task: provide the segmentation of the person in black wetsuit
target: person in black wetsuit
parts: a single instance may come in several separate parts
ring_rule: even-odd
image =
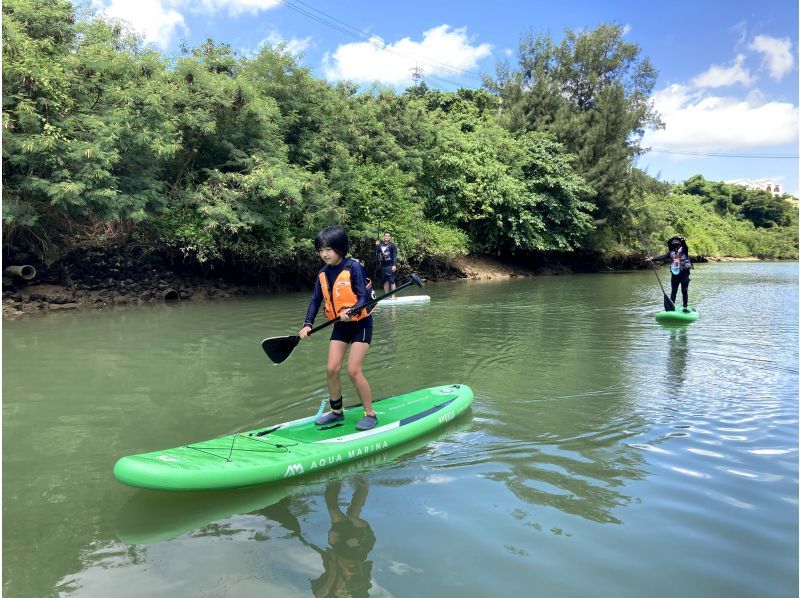
[[[395,280],[397,268],[397,247],[391,240],[391,234],[388,232],[384,232],[383,241],[376,241],[375,254],[379,262],[382,278],[384,292],[387,293],[396,289],[396,282]]]
[[[347,235],[341,227],[333,226],[321,230],[315,239],[315,246],[326,265],[318,275],[303,326],[299,332],[300,338],[305,338],[311,330],[318,310],[322,304],[326,315],[330,320],[342,318],[333,325],[329,347],[327,365],[327,383],[329,394],[331,411],[314,420],[317,425],[328,425],[344,420],[340,374],[345,355],[349,348],[347,372],[358,393],[365,414],[356,427],[360,430],[372,429],[378,422],[374,409],[371,390],[362,370],[362,363],[371,343],[373,327],[372,309],[358,310],[373,297],[371,285],[362,266],[357,260],[347,257],[349,242]]]
[[[646,258],[646,261],[652,261],[661,263],[670,262],[671,280],[671,293],[670,298],[674,307],[679,285],[682,293],[683,311],[688,313],[688,288],[690,279],[690,271],[693,267],[692,263],[689,257],[689,251],[684,237],[675,236],[667,240],[668,252],[664,254],[650,258]]]

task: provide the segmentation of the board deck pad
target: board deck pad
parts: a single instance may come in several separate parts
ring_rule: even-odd
[[[474,394],[468,386],[456,384],[424,389],[375,401],[374,406],[379,422],[372,430],[358,431],[355,426],[363,416],[363,408],[359,405],[345,409],[345,420],[321,427],[314,423],[315,416],[164,450],[120,458],[114,468],[114,475],[120,482],[137,487],[171,491],[224,489],[250,486],[287,479],[356,460],[398,445],[451,421],[470,406]]]

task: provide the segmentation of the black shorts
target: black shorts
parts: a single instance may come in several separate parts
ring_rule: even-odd
[[[382,266],[381,269],[382,281],[384,284],[389,283],[395,283],[395,273],[392,269],[392,265],[388,266]]]
[[[370,316],[367,318],[353,322],[347,322],[339,321],[334,324],[330,339],[344,342],[348,344],[359,342],[370,344],[372,339],[373,323],[373,318]]]

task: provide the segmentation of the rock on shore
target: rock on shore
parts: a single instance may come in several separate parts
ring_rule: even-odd
[[[261,277],[234,272],[222,266],[201,272],[197,264],[186,264],[179,259],[175,261],[157,252],[136,246],[76,249],[54,264],[46,264],[29,257],[19,256],[5,257],[4,266],[30,264],[37,269],[36,279],[25,281],[9,276],[3,276],[3,317],[12,317],[28,314],[77,309],[100,309],[113,306],[129,306],[156,302],[215,299],[283,290],[306,290],[312,287],[318,264],[307,264],[304,272],[297,272],[297,262],[282,270],[265,271]],[[416,271],[424,280],[441,280],[462,279],[483,281],[532,276],[630,269],[642,266],[642,257],[634,254],[609,258],[596,253],[578,252],[564,252],[503,259],[474,255],[458,257],[445,261],[429,261],[417,265]],[[408,265],[402,264],[398,272],[400,279],[407,279],[411,272]],[[375,282],[379,282],[379,272],[368,272]]]
[[[3,276],[3,317],[11,317],[24,314],[73,309],[93,309],[115,306],[135,305],[156,302],[220,298],[250,293],[246,285],[232,284],[218,277],[200,276],[177,271],[160,255],[128,247],[108,249],[77,249],[55,264],[34,263],[38,275],[34,280],[25,281],[9,276]]]

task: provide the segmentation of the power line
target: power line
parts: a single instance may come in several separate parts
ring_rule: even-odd
[[[759,159],[796,159],[800,158],[798,155],[774,154],[745,154],[733,153],[711,152],[702,152],[683,150],[670,150],[658,148],[650,148],[647,152],[672,154],[681,155],[686,155],[708,157],[752,158]]]
[[[313,20],[381,50],[404,58],[426,62],[435,66],[440,70],[458,76],[483,81],[482,74],[449,65],[433,59],[410,55],[396,50],[387,48],[385,44],[378,43],[373,40],[373,36],[350,25],[299,0],[276,0],[279,4]],[[299,4],[309,9],[305,9],[295,4]]]

